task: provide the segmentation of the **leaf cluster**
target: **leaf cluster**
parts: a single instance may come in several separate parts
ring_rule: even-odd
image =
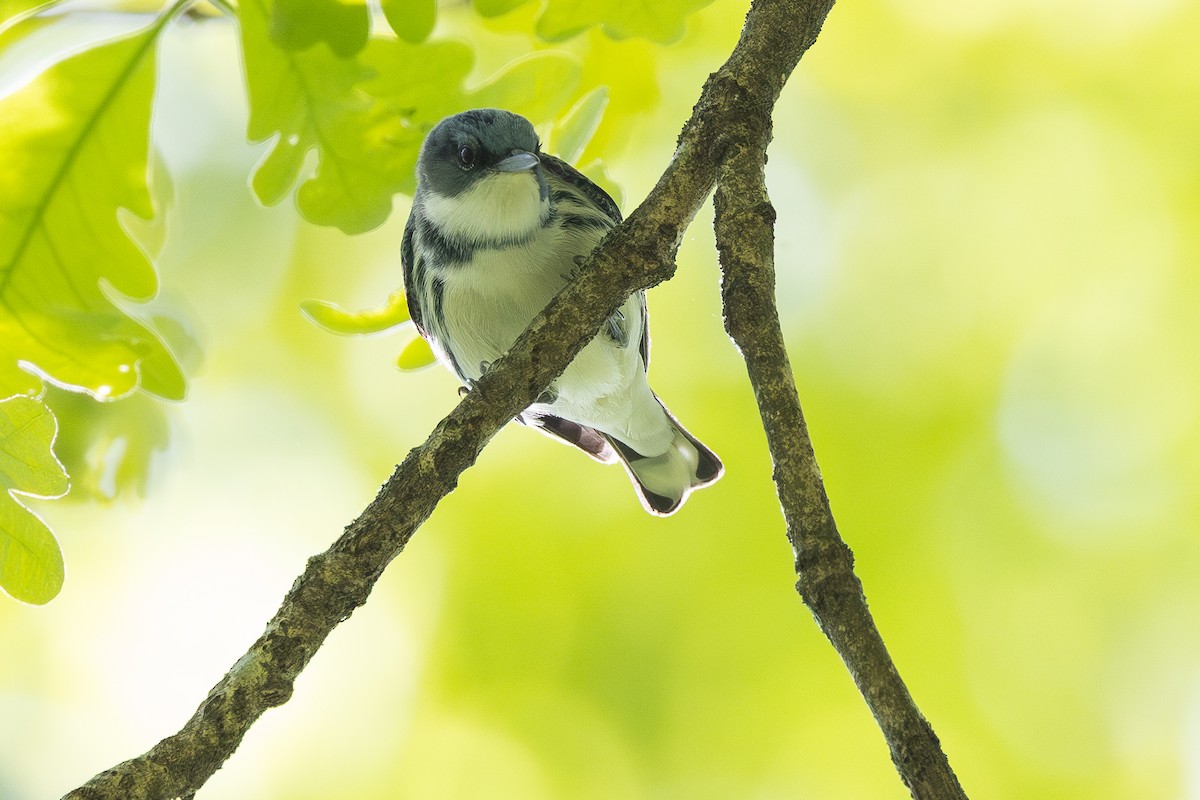
[[[65,425],[58,452],[76,480],[76,496],[110,499],[124,489],[143,490],[150,456],[167,442],[165,415],[147,396],[182,401],[188,386],[177,342],[192,338],[182,320],[149,315],[140,306],[160,289],[152,258],[161,242],[170,196],[159,188],[170,184],[150,137],[156,94],[156,62],[163,32],[191,6],[181,0],[139,29],[59,58],[0,99],[0,398],[5,398],[12,429],[3,434],[23,464],[39,464],[36,476],[0,467],[4,489],[50,497],[66,493],[48,475],[66,476],[53,453],[56,408]],[[247,139],[266,145],[249,188],[264,206],[293,196],[298,212],[309,222],[354,234],[376,228],[391,215],[394,195],[413,192],[415,160],[425,132],[441,118],[468,107],[501,106],[530,117],[564,158],[578,160],[609,104],[605,86],[582,87],[583,70],[577,55],[537,47],[472,86],[476,55],[470,43],[430,37],[439,19],[435,0],[381,2],[382,19],[374,19],[366,3],[331,0],[242,0],[236,7],[218,6],[238,27],[248,102]],[[572,3],[553,0],[537,14],[534,28],[543,41],[558,42],[597,26],[613,38],[637,36],[665,43],[679,36],[686,16],[709,0],[680,0],[664,4]],[[0,534],[0,588],[25,601],[46,602],[62,583],[62,556],[47,526],[8,495]],[[46,13],[55,4],[8,0],[0,5],[0,58],[10,56],[71,14]],[[351,314],[330,303],[311,301],[303,309],[313,322],[338,333],[373,333],[408,321],[401,293],[379,309]],[[419,368],[433,360],[426,345],[414,336],[399,354],[400,368]],[[502,16],[526,3],[478,1],[474,9],[487,19]],[[95,403],[126,405],[125,413],[101,413]],[[602,165],[592,161],[583,170],[605,183]]]

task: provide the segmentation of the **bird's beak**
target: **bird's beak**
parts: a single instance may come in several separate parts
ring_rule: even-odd
[[[538,157],[534,154],[526,151],[518,151],[499,161],[494,168],[502,172],[517,172],[530,170],[537,166],[540,162]]]

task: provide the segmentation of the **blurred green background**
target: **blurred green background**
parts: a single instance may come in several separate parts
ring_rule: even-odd
[[[1200,6],[1179,1],[864,0],[838,4],[779,101],[768,179],[777,212],[778,294],[798,383],[835,513],[895,661],[973,798],[1200,798],[1200,430],[1197,425],[1200,276]],[[667,521],[645,515],[624,476],[515,425],[505,428],[381,580],[370,602],[336,631],[300,679],[292,701],[262,718],[201,798],[351,798],[905,798],[881,737],[850,679],[797,597],[762,431],[739,358],[722,331],[710,211],[701,211],[682,248],[678,278],[651,292],[654,385],[675,413],[726,461],[727,475]],[[175,731],[260,631],[309,555],[324,549],[456,400],[456,384],[440,367],[406,375],[391,366],[405,336],[335,338],[303,319],[297,305],[314,296],[355,308],[378,305],[400,284],[399,241],[409,202],[401,195],[387,224],[355,238],[301,221],[290,202],[264,210],[246,182],[266,148],[245,144],[246,109],[233,26],[216,21],[174,25],[163,40],[154,136],[173,181],[157,309],[180,323],[171,341],[191,375],[188,400],[172,405],[143,396],[104,406],[54,390],[49,405],[75,425],[58,443],[95,469],[75,476],[74,499],[33,504],[58,535],[68,566],[63,594],[44,608],[0,602],[0,799],[54,797]],[[555,46],[582,59],[582,91],[607,84],[610,107],[584,158],[602,156],[630,211],[662,170],[702,82],[735,43],[746,3],[720,0],[691,16],[679,42],[612,41],[597,30]],[[433,38],[465,38],[476,48],[475,81],[529,50],[537,4],[485,23],[460,6],[443,8]]]

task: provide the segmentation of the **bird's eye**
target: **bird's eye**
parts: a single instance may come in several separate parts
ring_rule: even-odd
[[[458,157],[461,164],[466,167],[470,167],[474,165],[476,157],[474,149],[467,145],[463,145],[458,151]]]

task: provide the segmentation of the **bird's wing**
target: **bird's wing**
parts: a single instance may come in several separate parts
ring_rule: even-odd
[[[414,230],[414,214],[410,213],[405,228],[402,240],[401,254],[406,300],[410,317],[423,337],[426,335],[414,272],[416,268],[413,242]]]
[[[544,168],[579,191],[605,213],[616,225],[623,221],[620,209],[610,195],[583,174],[566,162],[553,156],[542,154],[540,157]],[[649,356],[649,338],[648,315],[643,292],[643,298],[640,305],[642,318],[642,335],[639,346],[644,368],[648,370]]]
[[[539,158],[544,168],[576,189],[599,208],[616,224],[622,221],[621,212],[614,200],[600,187],[565,161],[546,154],[540,154]]]

